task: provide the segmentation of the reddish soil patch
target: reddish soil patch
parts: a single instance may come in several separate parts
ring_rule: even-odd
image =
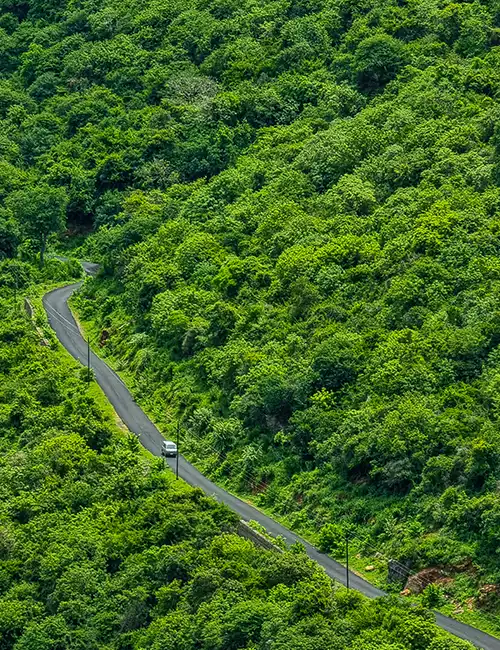
[[[486,584],[481,587],[479,591],[479,595],[476,600],[479,607],[487,610],[492,609],[496,609],[500,604],[500,585],[494,584]]]
[[[433,583],[438,584],[443,584],[443,580],[448,580],[441,570],[435,567],[431,567],[420,571],[420,572],[409,577],[405,587],[405,591],[408,590],[415,594],[420,594],[428,585]]]

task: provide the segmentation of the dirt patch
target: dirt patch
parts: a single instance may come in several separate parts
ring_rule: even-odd
[[[480,587],[479,594],[476,600],[478,606],[483,609],[491,611],[491,610],[495,610],[500,607],[500,585],[494,584],[487,584]]]
[[[443,581],[448,579],[440,569],[435,567],[431,567],[420,571],[420,572],[409,577],[405,586],[405,591],[408,590],[414,594],[421,594],[427,586],[431,584],[443,584]]]

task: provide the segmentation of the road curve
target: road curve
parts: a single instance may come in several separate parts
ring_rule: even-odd
[[[199,487],[207,494],[224,503],[243,519],[258,521],[272,536],[282,536],[289,545],[298,541],[303,544],[310,558],[322,566],[330,577],[342,584],[346,584],[346,571],[344,566],[319,551],[310,544],[286,528],[247,503],[230,494],[209,480],[181,456],[179,460],[179,476],[191,485]],[[91,351],[90,362],[96,380],[104,392],[120,418],[132,432],[138,435],[142,445],[155,455],[160,456],[161,445],[163,438],[160,432],[138,405],[121,379],[106,363]],[[43,303],[50,324],[60,342],[72,356],[86,367],[88,351],[87,344],[81,335],[68,304],[68,299],[83,283],[78,283],[53,290],[44,296]],[[469,641],[483,650],[500,650],[500,640],[472,627],[436,612],[436,621],[440,627],[461,638]],[[351,587],[372,598],[386,594],[351,571],[349,581]],[[83,263],[86,272],[94,276],[99,266],[89,263]],[[169,464],[174,470],[176,460],[168,459]]]

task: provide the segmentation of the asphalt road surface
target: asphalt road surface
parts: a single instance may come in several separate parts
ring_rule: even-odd
[[[247,503],[230,494],[209,480],[180,455],[179,462],[179,476],[190,485],[199,487],[207,494],[224,503],[246,521],[253,520],[259,522],[272,536],[282,536],[289,545],[297,541],[304,545],[310,558],[318,562],[330,577],[342,584],[346,584],[346,568],[286,528]],[[118,415],[130,431],[138,435],[142,445],[155,455],[160,456],[163,438],[160,432],[138,405],[121,379],[104,361],[91,352],[90,357],[90,364],[96,380],[113,406]],[[81,335],[67,302],[71,294],[82,285],[78,283],[51,291],[43,297],[43,301],[49,322],[61,343],[72,356],[87,367],[88,344]],[[457,636],[468,641],[485,650],[500,650],[500,640],[471,627],[436,612],[436,620],[439,626]],[[350,572],[349,578],[350,586],[371,598],[385,595],[383,591],[375,587],[354,573]],[[94,264],[84,263],[85,271],[91,275],[97,272],[98,266]],[[175,470],[175,459],[169,458],[168,462],[171,468]]]

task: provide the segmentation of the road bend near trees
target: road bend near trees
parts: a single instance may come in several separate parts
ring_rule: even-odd
[[[345,567],[317,549],[282,525],[250,505],[227,492],[209,480],[185,459],[181,456],[179,460],[179,476],[190,485],[199,487],[208,495],[227,505],[243,519],[258,521],[272,536],[282,536],[289,545],[297,541],[303,544],[310,558],[319,563],[330,577],[342,584],[346,585],[346,571]],[[118,415],[131,432],[135,433],[144,447],[157,456],[161,455],[162,434],[137,404],[120,377],[98,356],[90,352],[90,363],[96,380],[113,406]],[[68,305],[68,299],[82,284],[78,283],[54,290],[45,295],[43,301],[50,325],[54,330],[60,342],[72,356],[87,367],[87,343],[80,333],[72,313]],[[438,625],[449,632],[485,650],[500,650],[500,640],[472,627],[436,612],[436,620]],[[352,572],[349,576],[350,587],[371,598],[386,595],[382,591]],[[98,266],[94,264],[84,263],[85,271],[92,275],[97,272]],[[168,459],[171,469],[175,468],[175,459]]]

